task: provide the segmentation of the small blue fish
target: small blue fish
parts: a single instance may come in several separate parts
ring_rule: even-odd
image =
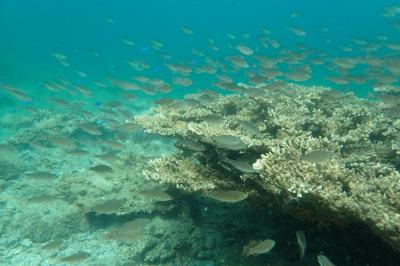
[[[30,104],[32,102],[28,101],[20,101],[20,103],[22,106],[26,106]]]
[[[101,119],[102,120],[97,120],[96,123],[96,125],[106,127],[107,126],[107,122],[106,121]]]
[[[152,72],[157,72],[161,69],[160,68],[158,65],[156,68],[155,66],[152,70]]]
[[[150,48],[147,46],[143,47],[140,49],[140,52],[147,52]]]

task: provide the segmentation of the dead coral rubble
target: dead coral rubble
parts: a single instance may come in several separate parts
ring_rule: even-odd
[[[145,175],[150,179],[169,184],[189,192],[201,190],[220,189],[256,191],[253,196],[262,199],[275,199],[276,203],[296,216],[325,224],[333,223],[344,224],[359,222],[366,224],[369,228],[400,252],[400,163],[399,156],[400,120],[384,113],[379,103],[358,98],[351,94],[342,94],[326,88],[317,87],[307,88],[294,85],[287,85],[279,89],[265,91],[247,86],[243,94],[227,95],[217,95],[207,92],[187,96],[184,100],[161,106],[146,114],[135,117],[134,121],[142,125],[147,132],[175,137],[186,145],[176,145],[180,150],[177,154],[151,161]],[[317,150],[330,153],[329,158],[322,162],[305,160],[304,155]],[[245,171],[240,166],[252,163],[255,173]]]

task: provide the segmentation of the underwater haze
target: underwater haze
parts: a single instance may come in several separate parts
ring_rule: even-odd
[[[400,2],[392,0],[373,1],[349,0],[223,0],[215,1],[151,0],[145,1],[63,0],[57,1],[1,0],[0,8],[0,265],[65,265],[244,266],[345,265],[400,266]]]

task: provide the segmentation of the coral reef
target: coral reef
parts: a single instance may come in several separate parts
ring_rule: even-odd
[[[298,218],[310,220],[322,224],[339,224],[362,223],[400,252],[400,216],[398,212],[400,205],[400,165],[399,154],[400,122],[399,117],[388,116],[378,102],[358,98],[351,94],[344,94],[322,87],[303,87],[291,84],[272,89],[254,88],[243,83],[240,95],[220,95],[210,92],[189,95],[183,100],[159,106],[148,113],[137,116],[131,121],[143,126],[147,132],[177,138],[177,146],[180,150],[176,154],[150,161],[144,173],[148,178],[189,192],[201,190],[224,189],[254,191],[252,197],[258,198],[258,205],[268,205],[272,201]],[[304,155],[318,149],[330,153],[326,161],[309,161],[304,159]],[[241,165],[253,164],[254,172],[247,170]],[[190,144],[179,145],[182,141]]]
[[[210,91],[189,95],[182,101],[161,101],[156,109],[124,122],[125,115],[111,118],[103,113],[79,116],[74,112],[57,113],[41,110],[23,118],[12,127],[13,133],[0,144],[0,204],[4,214],[0,222],[0,251],[4,260],[13,265],[39,264],[82,263],[89,265],[265,265],[266,261],[298,262],[297,246],[288,244],[294,240],[294,232],[299,229],[305,230],[311,249],[302,262],[312,264],[321,250],[328,255],[338,250],[338,242],[348,237],[345,231],[342,237],[329,243],[329,234],[321,235],[322,230],[290,218],[275,207],[282,208],[298,218],[311,220],[320,224],[344,224],[360,222],[369,226],[372,231],[396,247],[398,198],[399,140],[400,121],[388,117],[377,102],[359,99],[349,94],[344,95],[322,88],[305,88],[281,84],[266,91],[241,83],[242,94],[220,95]],[[260,241],[273,238],[278,245],[268,254],[248,258],[242,254],[243,247],[251,241]],[[373,245],[365,244],[360,250],[371,250]],[[346,254],[348,246],[344,245],[339,254]],[[371,243],[378,238],[368,234]],[[352,255],[352,261],[357,261],[357,255]],[[144,135],[140,125],[149,133]],[[144,222],[139,227],[134,221]],[[335,263],[342,261],[335,256]]]
[[[233,185],[233,182],[225,181],[220,177],[219,177],[217,172],[213,171],[206,167],[187,158],[180,156],[169,155],[162,158],[155,159],[150,162],[148,168],[144,171],[144,175],[157,182],[171,184],[175,185],[175,187],[188,191],[211,190],[220,187],[228,187]]]
[[[122,160],[108,163],[112,168],[112,172],[99,174],[99,173],[89,171],[85,169],[82,171],[66,175],[62,179],[59,186],[59,190],[71,202],[75,202],[85,213],[95,212],[94,208],[100,204],[112,200],[120,200],[122,204],[111,213],[118,215],[125,215],[139,213],[163,213],[168,212],[175,208],[175,204],[162,204],[161,202],[153,201],[140,193],[141,190],[156,189],[161,190],[160,186],[156,183],[150,183],[142,178],[142,173],[147,157],[135,154],[123,153],[120,156]],[[132,159],[136,163],[133,165],[129,164]]]

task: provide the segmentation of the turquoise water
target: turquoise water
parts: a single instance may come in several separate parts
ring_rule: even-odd
[[[154,51],[149,45],[149,40],[157,40],[166,45],[160,52],[166,52],[173,56],[173,60],[188,63],[195,59],[191,52],[192,48],[203,50],[213,58],[219,59],[234,52],[226,47],[230,40],[226,35],[227,31],[237,34],[249,33],[252,37],[245,42],[256,47],[259,43],[257,38],[261,36],[261,30],[265,27],[271,31],[272,39],[278,40],[283,48],[294,49],[298,43],[304,44],[310,49],[316,49],[328,53],[329,57],[347,55],[337,46],[349,44],[353,46],[351,38],[359,38],[371,43],[383,45],[373,37],[381,34],[388,37],[388,42],[399,42],[398,31],[388,23],[396,18],[386,18],[379,15],[386,6],[394,5],[397,1],[387,1],[373,2],[366,4],[362,1],[338,1],[334,5],[326,1],[294,1],[290,4],[285,1],[221,1],[211,4],[206,2],[150,1],[140,4],[123,1],[110,8],[110,4],[105,1],[88,1],[78,4],[69,1],[53,3],[29,1],[2,1],[1,6],[1,36],[3,36],[1,46],[2,69],[1,76],[3,82],[22,80],[40,83],[50,79],[64,77],[74,82],[80,83],[112,76],[125,78],[133,73],[125,62],[130,59],[141,58],[149,61],[152,70],[158,72],[145,74],[163,75],[162,61],[158,61]],[[58,64],[50,52],[58,52],[67,56],[72,67],[66,69]],[[289,31],[286,27],[301,27],[307,32],[306,38],[299,37]],[[208,48],[207,37],[215,40],[221,51],[216,53]],[[179,30],[185,24],[197,33],[188,37]],[[121,38],[132,39],[136,44],[133,48],[121,42]],[[76,74],[76,70],[86,72],[88,79],[83,78]],[[363,54],[356,47],[350,56],[359,56]],[[265,49],[264,53],[276,53],[275,49]],[[324,74],[315,78],[325,83]],[[292,18],[293,11],[301,15],[297,18]],[[381,48],[378,54],[391,52]],[[321,32],[321,27],[327,27],[329,32]],[[112,19],[115,23],[108,23],[107,18]],[[328,38],[332,43],[325,43]],[[92,55],[98,53],[98,57]]]
[[[191,93],[213,90],[225,95],[247,92],[235,87],[239,82],[254,87],[284,82],[305,86],[322,86],[384,104],[389,104],[395,114],[392,120],[399,119],[400,92],[385,102],[373,88],[383,86],[399,88],[400,64],[400,3],[396,1],[261,0],[217,1],[125,1],[40,1],[4,0],[0,3],[0,214],[0,265],[302,265],[318,265],[317,254],[326,254],[337,265],[400,265],[400,255],[362,225],[317,228],[315,224],[297,220],[281,209],[251,208],[241,201],[238,205],[226,205],[147,180],[142,175],[148,161],[176,151],[173,139],[147,133],[141,128],[125,130],[126,122],[158,105],[156,100],[181,99]],[[127,242],[116,241],[108,235],[111,229],[135,218],[147,218],[146,234]],[[267,237],[271,234],[279,238],[272,254],[250,257],[242,256],[243,239]],[[298,260],[295,231],[302,227],[308,237],[308,254],[304,260]],[[124,199],[124,205],[103,212],[95,209],[103,203],[118,195]],[[169,192],[174,199],[171,204],[152,195],[135,193],[147,189]],[[99,163],[113,165],[113,175],[106,169],[90,171],[90,167]],[[244,60],[245,66],[235,66],[234,58]],[[60,241],[50,248],[42,247],[52,241]],[[75,259],[67,256],[86,251]],[[400,155],[393,153],[394,161]],[[268,71],[279,72],[275,76]]]

